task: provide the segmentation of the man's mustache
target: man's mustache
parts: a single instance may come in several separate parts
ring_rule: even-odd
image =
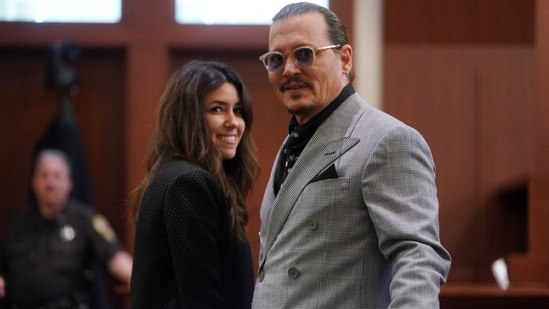
[[[283,82],[279,87],[279,91],[283,92],[288,85],[292,83],[297,83],[302,84],[307,87],[311,87],[311,85],[308,81],[303,79],[299,77],[292,77],[294,78],[290,78],[284,81]]]

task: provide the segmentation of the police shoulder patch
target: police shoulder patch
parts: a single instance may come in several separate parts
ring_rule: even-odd
[[[100,214],[97,214],[93,216],[92,221],[92,225],[95,231],[103,238],[109,242],[112,243],[116,242],[117,239],[116,234],[112,228],[111,227],[108,221],[104,216]]]

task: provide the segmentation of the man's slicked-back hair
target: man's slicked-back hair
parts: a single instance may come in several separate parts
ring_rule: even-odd
[[[336,14],[332,11],[322,6],[313,3],[305,2],[298,2],[296,3],[292,3],[285,6],[273,17],[272,21],[274,22],[291,17],[297,16],[308,13],[317,12],[322,14],[326,23],[328,32],[327,35],[332,44],[337,44],[342,46],[349,43],[348,35],[345,26]]]

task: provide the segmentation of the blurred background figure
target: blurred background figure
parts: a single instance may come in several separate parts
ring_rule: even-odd
[[[71,165],[68,157],[64,152],[54,149],[43,149],[36,156],[31,183],[35,201],[30,203],[29,207],[15,217],[8,229],[2,249],[0,263],[0,296],[13,308],[93,308],[94,261],[100,260],[109,272],[122,283],[129,287],[132,263],[132,258],[121,246],[115,233],[106,219],[91,208],[70,197],[73,186],[71,175]]]

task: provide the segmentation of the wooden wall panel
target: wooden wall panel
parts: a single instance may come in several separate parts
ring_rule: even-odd
[[[536,165],[538,166],[537,175],[545,175],[549,174],[549,138],[545,135],[549,130],[549,57],[549,1],[537,0],[536,31],[536,45],[537,75],[536,86],[537,84],[537,101],[535,114],[538,116],[535,123],[535,130],[538,136],[546,136],[544,138],[540,138],[537,144]]]
[[[24,207],[28,197],[32,157],[34,145],[50,121],[57,112],[57,98],[54,92],[47,89],[45,85],[45,49],[35,49],[21,50],[16,48],[0,49],[0,84],[3,88],[0,92],[0,102],[2,110],[0,114],[0,140],[2,144],[0,148],[0,197],[0,209],[3,214],[0,218],[0,227],[2,227],[2,235],[7,224],[16,211]]]
[[[432,44],[529,44],[533,44],[535,39],[535,14],[536,0],[462,0],[458,1],[436,0],[414,0],[410,1],[394,0],[385,0],[385,30],[384,34],[385,42],[391,43]]]
[[[526,256],[511,267],[525,266],[530,261],[538,265],[548,258],[546,253],[530,254],[532,238],[545,241],[542,235],[532,235],[530,207],[527,192],[530,181],[534,176],[547,173],[543,150],[549,137],[547,131],[541,129],[547,118],[546,105],[538,95],[544,82],[539,75],[538,64],[546,59],[537,49],[535,33],[545,33],[534,28],[534,12],[540,1],[474,1],[449,2],[422,0],[405,2],[386,0],[384,67],[384,109],[420,130],[431,146],[437,165],[437,183],[439,188],[441,237],[454,258],[448,285],[443,288],[442,305],[446,308],[468,308],[472,306],[512,308],[519,306],[538,308],[547,304],[548,287],[537,281],[533,272],[517,274],[518,268],[510,270],[518,281],[511,280],[513,289],[503,294],[496,286],[490,268],[491,262],[500,257]],[[545,25],[537,18],[538,24]]]
[[[441,233],[443,241],[453,255],[453,263],[450,279],[460,281],[492,280],[488,262],[511,248],[506,247],[505,231],[500,223],[500,205],[493,205],[490,200],[498,189],[523,178],[532,171],[535,140],[531,133],[532,109],[535,98],[533,78],[531,73],[534,69],[533,50],[528,48],[513,48],[387,47],[385,53],[385,110],[417,128],[426,138],[432,149],[437,167],[437,183],[439,188]]]
[[[549,259],[546,249],[531,244],[546,243],[547,237],[540,229],[536,215],[544,215],[539,196],[529,196],[534,180],[547,176],[548,133],[547,92],[546,44],[549,6],[543,1],[520,1],[470,0],[458,1],[424,0],[406,1],[386,0],[385,12],[384,109],[418,128],[425,135],[433,150],[437,164],[442,240],[454,257],[448,284],[441,291],[441,308],[546,308],[549,301],[549,290],[542,269]],[[490,269],[491,262],[500,257],[506,258],[511,276],[511,289],[503,291],[496,285]]]
[[[416,128],[425,137],[431,148],[437,168],[437,183],[439,191],[441,236],[444,244],[449,250],[454,259],[451,276],[464,279],[475,274],[471,267],[478,257],[465,248],[479,248],[481,236],[479,209],[474,207],[477,193],[474,181],[476,176],[475,145],[475,132],[474,81],[472,70],[474,63],[472,53],[460,49],[442,48],[438,49],[415,47],[392,48],[387,47],[384,54],[384,110]]]

